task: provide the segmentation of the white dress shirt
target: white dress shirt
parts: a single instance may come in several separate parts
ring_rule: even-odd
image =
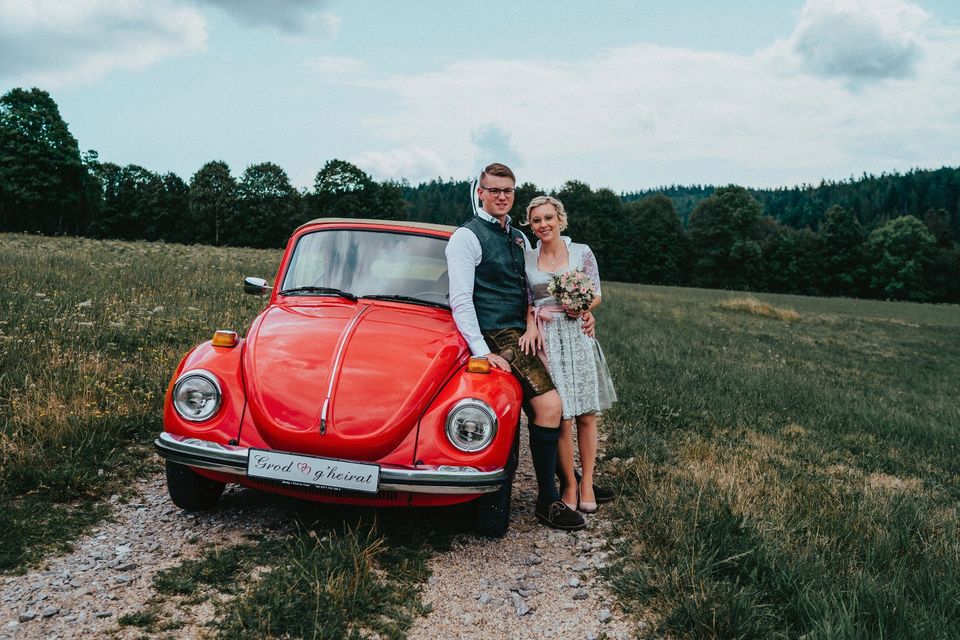
[[[469,228],[460,227],[451,235],[445,250],[448,268],[449,286],[449,301],[455,323],[474,356],[481,357],[488,355],[491,351],[482,336],[473,301],[475,270],[481,261],[482,251],[479,239]],[[481,210],[476,215],[488,222],[500,223],[495,217]],[[527,251],[532,247],[525,235],[521,234]],[[505,232],[509,232],[511,219],[507,215]]]

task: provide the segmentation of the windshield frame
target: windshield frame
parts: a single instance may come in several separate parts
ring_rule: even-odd
[[[415,304],[449,310],[449,287],[446,264],[445,251],[450,235],[430,229],[404,228],[387,228],[362,224],[339,224],[314,227],[297,234],[285,257],[283,270],[277,280],[274,296],[276,302],[292,299],[333,298],[351,300],[384,300],[392,304]],[[318,239],[318,234],[356,234],[359,238],[368,235],[402,236],[424,242],[437,243],[436,249],[426,252],[403,251],[404,243],[362,249],[364,242],[345,242],[339,249],[356,252],[351,256],[342,256],[331,264],[340,270],[326,280],[321,272],[314,281],[308,283],[303,280],[303,272],[297,274],[300,260],[306,260],[299,251],[315,251],[302,243]],[[423,258],[424,262],[419,265],[415,260],[405,263],[401,260],[395,264],[405,271],[394,279],[381,271],[390,268],[390,264],[376,266],[376,262],[406,256]],[[346,296],[330,291],[309,292],[302,289],[312,286],[344,291]],[[353,270],[339,266],[349,259],[355,262]],[[388,300],[390,296],[414,298],[409,300]],[[379,274],[371,272],[381,269]],[[376,288],[370,282],[377,282]]]

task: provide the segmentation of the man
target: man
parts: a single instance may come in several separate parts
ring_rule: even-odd
[[[516,179],[511,169],[496,162],[487,166],[480,175],[472,199],[479,199],[481,209],[474,204],[474,216],[453,233],[446,248],[449,280],[450,303],[455,322],[474,356],[487,358],[493,367],[513,373],[523,388],[525,401],[532,410],[532,420],[529,425],[529,443],[538,486],[536,517],[547,526],[565,530],[577,530],[585,527],[584,518],[562,502],[554,480],[562,405],[560,397],[543,363],[534,355],[524,354],[517,343],[526,328],[528,307],[523,252],[531,246],[523,234],[511,226],[508,214],[514,203]]]

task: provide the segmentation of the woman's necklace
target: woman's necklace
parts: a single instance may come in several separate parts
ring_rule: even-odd
[[[544,265],[547,266],[549,271],[555,271],[558,263],[561,262],[564,256],[566,247],[565,246],[560,248],[560,250],[551,255],[544,252],[542,248],[540,255],[544,260]]]

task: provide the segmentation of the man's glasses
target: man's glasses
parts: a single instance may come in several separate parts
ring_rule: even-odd
[[[480,188],[486,191],[496,198],[502,194],[508,197],[513,196],[516,190],[513,188],[489,188],[481,186]]]

